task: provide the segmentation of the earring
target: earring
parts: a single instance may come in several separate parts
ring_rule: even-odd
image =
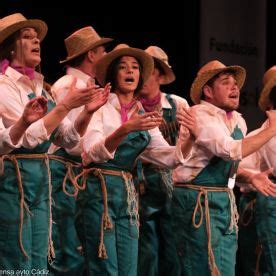
[[[12,57],[15,53],[16,52],[12,50],[11,52],[10,50],[10,54]]]

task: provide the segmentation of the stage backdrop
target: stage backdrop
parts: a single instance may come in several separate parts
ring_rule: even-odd
[[[262,88],[262,77],[265,71],[266,51],[266,1],[254,0],[233,0],[229,1],[213,0],[201,0],[200,29],[200,66],[211,60],[216,59],[227,65],[241,65],[246,69],[247,73],[246,81],[241,93],[240,110],[247,122],[249,131],[258,127],[264,119],[263,113],[258,108],[258,98]]]

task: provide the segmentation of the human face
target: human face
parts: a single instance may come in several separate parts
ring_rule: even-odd
[[[123,56],[120,60],[118,64],[117,71],[117,87],[120,93],[127,93],[134,92],[136,89],[138,85],[140,76],[140,67],[138,62],[135,57],[127,56]]]
[[[15,54],[14,54],[12,62],[20,66],[25,66],[29,67],[34,68],[41,62],[40,51],[40,41],[38,38],[37,33],[34,28],[25,28],[20,30],[20,35],[16,42]]]
[[[160,91],[160,73],[158,69],[156,68],[155,67],[151,75],[147,81],[144,84],[139,94],[143,96],[155,96],[156,93]]]
[[[232,111],[237,109],[239,105],[239,99],[240,93],[239,89],[237,85],[237,82],[233,75],[228,73],[223,73],[219,75],[219,76],[214,82],[212,87],[210,87],[206,85],[208,87],[208,91],[205,93],[207,97],[209,102],[218,107],[226,111],[227,112]]]
[[[94,59],[93,62],[95,63],[100,59],[106,54],[105,47],[103,46],[98,46],[98,48],[97,46],[95,50],[94,48],[94,56],[93,54]]]

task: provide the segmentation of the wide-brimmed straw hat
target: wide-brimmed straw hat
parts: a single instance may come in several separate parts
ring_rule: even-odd
[[[193,103],[197,104],[200,103],[201,93],[202,95],[202,89],[205,84],[216,75],[222,72],[230,70],[234,72],[238,87],[241,89],[244,83],[246,75],[246,71],[243,67],[235,65],[233,66],[226,66],[220,62],[216,60],[213,60],[204,65],[199,71],[196,78],[195,79],[192,84],[190,92],[190,96],[193,102]]]
[[[160,84],[167,84],[172,83],[175,79],[175,75],[169,63],[167,54],[166,54],[164,50],[163,51],[160,47],[154,46],[150,46],[144,51],[146,52],[154,58],[155,62],[156,62],[161,66],[164,71],[165,74],[163,75],[161,81],[160,79]]]
[[[0,19],[0,42],[1,44],[4,40],[17,31],[23,28],[34,28],[38,34],[38,38],[42,41],[46,35],[48,29],[47,25],[44,21],[37,19],[27,19],[20,13],[16,13],[11,15],[4,17]]]
[[[271,104],[270,98],[269,98],[272,88],[276,86],[276,66],[272,66],[271,68],[266,71],[263,77],[263,87],[262,91],[260,95],[259,102],[259,106],[261,110],[266,111],[267,109]]]
[[[143,83],[149,78],[152,73],[154,66],[154,62],[152,57],[143,50],[141,49],[129,47],[128,45],[124,44],[119,44],[110,52],[105,55],[97,62],[95,67],[96,77],[99,83],[103,86],[106,84],[106,76],[108,68],[113,61],[118,58],[124,56],[130,56],[136,58],[140,64],[142,68],[142,72],[141,73],[143,81]]]
[[[60,61],[60,63],[64,63],[69,61],[85,53],[94,48],[105,44],[113,40],[112,38],[104,38],[100,37],[93,27],[89,26],[88,26],[78,30],[72,34],[64,40],[67,51],[67,56],[65,60]]]

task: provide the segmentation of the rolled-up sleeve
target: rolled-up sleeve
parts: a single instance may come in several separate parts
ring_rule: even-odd
[[[83,165],[87,165],[92,162],[98,163],[102,163],[114,158],[115,152],[110,153],[105,146],[106,135],[104,133],[104,129],[102,115],[102,109],[100,109],[94,113],[89,125],[88,130],[82,139],[82,148],[83,150],[82,155]]]
[[[181,149],[181,145],[179,144],[176,146],[170,146],[164,138],[158,128],[149,131],[151,138],[150,142],[146,149],[145,150],[139,157],[144,162],[152,163],[162,168],[174,168],[180,164],[185,162],[190,156],[190,155],[185,158],[183,157]]]
[[[206,111],[206,108],[201,109],[200,107],[196,109],[196,115],[198,130],[198,136],[195,142],[198,145],[202,146],[210,151],[214,155],[222,158],[225,160],[242,160],[242,140],[234,140],[230,135],[226,135],[226,130],[222,126],[224,125],[218,120],[218,116],[216,116],[210,112]]]

